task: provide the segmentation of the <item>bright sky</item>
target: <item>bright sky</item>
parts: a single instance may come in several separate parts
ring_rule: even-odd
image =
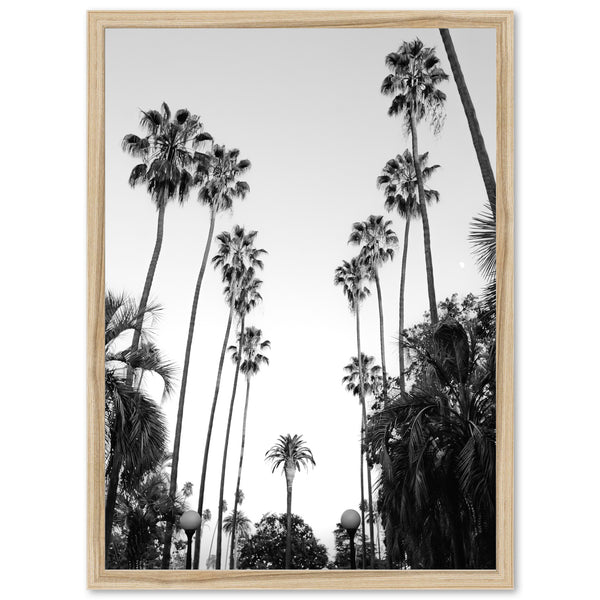
[[[264,302],[248,319],[272,342],[271,364],[252,380],[242,487],[246,498],[241,509],[256,523],[266,511],[285,512],[285,479],[264,462],[265,453],[281,434],[302,434],[315,456],[317,467],[295,477],[293,511],[301,515],[333,553],[333,530],[345,508],[359,508],[359,404],[341,385],[342,369],[356,353],[354,322],[340,288],[333,286],[334,268],[357,251],[346,243],[353,222],[384,213],[383,196],[374,183],[386,161],[410,146],[399,121],[386,116],[390,100],[378,92],[387,72],[383,59],[403,41],[419,36],[426,45],[436,47],[444,69],[452,75],[438,30],[393,29],[175,30],[108,29],[106,33],[106,286],[140,297],[155,239],[157,213],[144,188],[131,189],[126,181],[136,161],[121,150],[121,140],[126,133],[140,133],[140,109],[158,108],[165,100],[173,111],[185,107],[199,115],[216,142],[237,148],[253,165],[246,179],[252,191],[231,213],[218,216],[216,231],[230,230],[235,223],[259,231],[256,244],[269,252],[262,277]],[[440,192],[440,203],[429,210],[437,301],[455,293],[479,292],[482,285],[467,239],[470,221],[484,206],[485,191],[459,96],[452,78],[442,86],[448,97],[446,125],[436,139],[424,123],[419,130],[420,152],[430,151],[430,162],[442,165],[429,184]],[[165,307],[156,329],[156,341],[165,355],[182,367],[193,293],[208,229],[208,211],[191,196],[184,207],[171,203],[166,212],[164,241],[151,295]],[[186,396],[178,486],[190,480],[194,485],[191,507],[196,508],[206,430],[227,316],[219,275],[208,268],[201,292]],[[453,39],[493,165],[495,161],[495,31],[452,30]],[[204,506],[213,512],[213,524],[202,540],[201,567],[205,564],[216,515],[225,426],[233,378],[233,363],[227,357],[213,434]],[[418,322],[428,307],[421,223],[415,222],[411,230],[407,271],[406,326]],[[384,301],[387,366],[392,375],[397,374],[398,297],[401,253],[381,270]],[[236,401],[225,490],[226,501],[232,506],[239,451],[244,394],[243,382]],[[375,288],[363,311],[363,351],[380,359]],[[163,405],[173,432],[179,390]],[[402,243],[404,224],[398,216],[388,215]]]

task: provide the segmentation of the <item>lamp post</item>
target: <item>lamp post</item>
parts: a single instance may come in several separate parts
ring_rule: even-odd
[[[349,537],[351,569],[356,569],[355,549],[354,540],[355,535],[360,523],[360,514],[355,510],[349,509],[344,511],[340,520],[341,525],[347,532]]]
[[[191,543],[195,532],[201,523],[201,518],[198,512],[192,510],[188,510],[183,513],[180,518],[180,526],[184,529],[187,536],[187,546],[186,565],[186,569],[191,569],[192,561],[192,554]]]

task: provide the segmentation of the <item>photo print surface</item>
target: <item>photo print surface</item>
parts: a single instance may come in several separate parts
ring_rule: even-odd
[[[496,295],[495,287],[496,44],[495,29],[121,29],[106,30],[105,115],[105,552],[107,569],[495,569]]]

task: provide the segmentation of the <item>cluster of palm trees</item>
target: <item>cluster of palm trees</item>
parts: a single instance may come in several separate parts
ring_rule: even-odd
[[[381,85],[382,94],[392,97],[388,115],[401,118],[411,145],[386,162],[375,183],[383,193],[383,208],[405,220],[398,305],[398,373],[394,376],[387,361],[381,271],[383,264],[394,260],[400,242],[390,219],[375,214],[353,224],[347,242],[357,248],[357,255],[335,268],[334,283],[341,287],[355,319],[356,353],[344,369],[343,385],[360,401],[360,501],[363,568],[376,568],[375,542],[383,528],[387,567],[482,568],[493,561],[495,421],[495,179],[449,31],[440,30],[465,111],[487,194],[487,205],[472,223],[471,238],[481,271],[488,282],[481,301],[469,311],[477,316],[468,318],[450,302],[437,305],[428,206],[440,200],[440,192],[427,187],[440,165],[430,163],[429,152],[419,152],[418,129],[426,121],[438,132],[443,126],[446,96],[440,87],[448,78],[434,49],[417,40],[403,43],[385,59],[390,72]],[[241,487],[251,382],[268,360],[269,343],[260,329],[248,323],[254,308],[260,303],[265,251],[257,245],[258,232],[238,226],[214,236],[218,216],[246,197],[250,189],[243,177],[252,165],[238,151],[215,143],[197,116],[184,108],[173,113],[164,102],[159,110],[141,111],[142,136],[126,134],[121,147],[138,160],[129,177],[130,186],[144,185],[157,211],[156,237],[140,300],[107,291],[105,317],[105,462],[106,468],[105,547],[106,565],[133,568],[172,567],[184,545],[176,534],[179,515],[187,509],[193,483],[177,486],[185,401],[200,294],[214,243],[218,246],[210,261],[220,277],[227,313],[199,473],[198,513],[203,517],[195,537],[193,568],[199,569],[202,532],[213,515],[204,504],[212,436],[227,353],[235,364],[221,459],[218,511],[206,564],[221,569],[225,534],[229,539],[225,554],[230,569],[235,569],[239,542],[250,534],[250,522],[240,508],[244,497]],[[148,392],[148,376],[161,378],[166,397],[174,393],[175,368],[153,341],[154,322],[162,309],[150,297],[163,242],[167,205],[176,199],[183,204],[192,193],[208,211],[208,231],[192,300],[172,447],[168,447],[168,434],[164,413]],[[412,220],[422,221],[428,308],[427,322],[407,329],[404,308],[409,233]],[[265,455],[275,472],[279,467],[285,476],[287,500],[286,568],[292,568],[292,489],[295,472],[316,462],[301,435],[283,435]],[[231,513],[226,515],[225,485],[232,425],[240,373],[246,384],[237,475]],[[361,308],[375,286],[378,311],[379,363],[361,345]]]
[[[457,322],[446,314],[440,322],[435,285],[428,206],[440,199],[439,192],[425,186],[440,167],[429,163],[429,152],[420,153],[418,140],[419,124],[427,121],[437,133],[444,126],[446,94],[439,88],[448,78],[435,51],[417,39],[403,44],[385,58],[390,72],[382,82],[381,93],[392,98],[387,114],[401,119],[412,146],[387,161],[375,183],[384,193],[384,209],[398,214],[405,221],[398,306],[398,376],[390,377],[386,356],[380,269],[385,262],[393,260],[399,243],[392,221],[381,215],[370,215],[366,220],[354,223],[347,243],[358,246],[358,255],[336,267],[333,284],[341,286],[356,321],[356,354],[345,369],[344,384],[352,394],[358,396],[361,409],[360,478],[362,557],[369,556],[371,569],[375,564],[374,537],[375,514],[379,512],[385,531],[387,566],[481,566],[487,559],[466,537],[458,542],[457,522],[477,540],[486,529],[487,539],[481,544],[488,549],[493,513],[493,447],[495,443],[495,402],[493,353],[489,347],[481,349],[481,328]],[[494,345],[493,324],[495,317],[495,179],[449,31],[440,30],[466,114],[488,197],[488,208],[473,221],[471,236],[482,272],[489,282],[482,309],[478,313],[483,328],[487,324],[487,346]],[[421,218],[429,310],[426,336],[412,338],[407,335],[404,312],[408,243],[411,221]],[[380,365],[361,346],[361,307],[369,295],[372,282],[376,290],[379,317]],[[439,530],[425,540],[426,522],[442,527],[444,522],[453,522],[451,548],[443,558],[426,556],[425,548],[440,542]],[[447,488],[426,511],[423,498],[434,493],[423,483],[435,477]],[[425,420],[444,397],[443,420],[429,422],[429,435],[416,442]],[[379,511],[375,511],[371,471],[376,464],[379,468],[378,497]],[[429,377],[414,377],[416,365],[429,365]],[[444,428],[450,424],[461,427],[456,435],[445,437]],[[426,473],[424,458],[430,451],[434,459]],[[369,525],[370,548],[366,549],[366,520]],[[459,359],[466,369],[448,368]],[[445,475],[442,479],[439,464],[446,458]],[[367,411],[367,398],[375,400],[370,415]],[[364,470],[367,474],[365,502]],[[470,549],[470,560],[464,557]]]
[[[161,568],[170,568],[173,534],[178,515],[186,508],[177,487],[183,417],[195,324],[201,289],[213,242],[215,225],[219,213],[232,209],[236,200],[245,198],[250,186],[241,179],[251,166],[248,160],[240,158],[240,152],[215,143],[211,135],[205,131],[199,117],[184,108],[173,113],[164,102],[159,110],[143,111],[140,123],[145,135],[126,134],[122,143],[123,150],[141,161],[132,169],[129,181],[131,186],[144,185],[157,210],[157,234],[139,304],[121,294],[106,293],[106,449],[105,556],[109,558],[118,496],[132,490],[161,464],[170,469],[170,474],[161,473],[163,487],[168,485],[168,493],[155,513],[163,518]],[[248,316],[261,300],[259,272],[263,269],[264,250],[256,246],[257,233],[236,225],[231,232],[225,231],[216,236],[218,248],[211,262],[220,273],[228,315],[218,366],[201,471],[198,510],[205,520],[204,496],[214,419],[218,401],[224,362],[228,347],[235,364],[235,373],[229,409],[222,462],[217,532],[216,568],[220,568],[223,530],[231,532],[230,565],[234,563],[236,534],[244,531],[248,521],[238,508],[243,495],[240,489],[247,414],[251,379],[268,360],[265,352],[271,346],[259,329],[246,323]],[[161,307],[148,302],[162,246],[167,205],[176,198],[182,204],[192,192],[209,211],[209,227],[192,301],[172,452],[167,453],[167,433],[161,409],[147,395],[143,381],[145,373],[155,373],[163,377],[165,394],[172,394],[174,366],[163,358],[151,339],[152,318]],[[229,522],[223,520],[224,486],[233,411],[240,371],[246,379],[246,399],[234,507]],[[202,523],[197,532],[193,568],[199,568]],[[237,345],[228,346],[232,328],[235,332]]]

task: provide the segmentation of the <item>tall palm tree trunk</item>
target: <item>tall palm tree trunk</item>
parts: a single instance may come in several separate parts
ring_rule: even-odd
[[[361,502],[360,506],[361,518],[361,533],[362,555],[362,559],[361,563],[362,569],[366,569],[366,544],[365,533],[366,529],[364,503],[365,505],[364,488],[364,471],[363,442],[365,434],[363,424],[362,414],[361,416],[361,427],[360,450],[360,470]]]
[[[291,554],[292,524],[291,520],[292,510],[292,497],[293,475],[292,473],[288,473],[289,470],[286,466],[286,474],[287,504],[286,535],[285,569],[291,569]],[[291,467],[292,471],[295,467]]]
[[[233,387],[228,416],[223,453],[220,485],[219,506],[223,504],[224,489],[229,439],[230,435],[233,411],[237,389],[238,378],[239,374],[242,355],[242,351],[244,340],[244,329],[245,319],[243,316],[240,323],[240,337],[238,345],[238,358],[235,371]],[[217,555],[215,568],[220,571],[221,565],[222,543],[222,511],[219,511],[218,521],[217,544]]]
[[[426,269],[431,324],[433,325],[437,324],[438,320],[432,257],[431,250],[430,233],[423,179],[422,174],[418,151],[417,128],[414,104],[410,112],[410,124],[412,144],[413,159],[417,183],[419,199],[419,205],[424,235],[424,246]]]
[[[399,379],[401,392],[405,393],[405,356],[403,332],[404,330],[404,309],[405,287],[406,272],[408,245],[410,226],[410,215],[407,215],[404,235],[403,252],[402,257],[401,274],[399,298]]]
[[[210,557],[212,552],[212,548],[214,543],[214,539],[216,530],[216,528],[213,528],[213,534],[211,539],[211,543],[209,549],[208,560],[210,560]],[[208,564],[207,567],[208,569]]]
[[[226,559],[229,554],[229,549],[231,542],[232,537],[231,532],[228,536],[228,537],[225,554],[225,557]],[[227,562],[225,559],[225,566]]]
[[[236,533],[238,509],[238,502],[240,487],[243,462],[245,445],[247,415],[250,386],[250,376],[247,374],[246,383],[246,394],[243,419],[241,445],[237,479],[234,500],[234,504],[232,520],[232,534],[231,553],[229,558],[230,564],[230,569],[235,569],[235,549],[237,541]]]
[[[496,216],[496,183],[495,178],[479,125],[475,109],[470,96],[454,46],[449,30],[441,28],[440,32],[448,57],[461,100],[466,117],[482,175],[488,198],[494,217]]]
[[[386,406],[388,401],[388,385],[386,364],[385,349],[384,319],[383,312],[382,296],[379,276],[377,270],[375,270],[375,280],[377,293],[379,317],[380,343],[381,361],[383,386],[384,406]]]
[[[364,383],[360,337],[360,312],[358,303],[356,303],[356,326],[357,348],[359,367],[359,382],[360,400],[362,408],[363,422],[363,430],[366,434],[367,423],[364,390]],[[370,565],[373,570],[375,567],[373,516],[372,485],[371,478],[371,469],[367,462],[367,482],[370,524]],[[361,448],[363,445],[363,440],[361,440]]]
[[[130,351],[134,352],[138,347],[141,336],[143,321],[162,245],[164,230],[164,219],[167,199],[164,191],[162,201],[159,206],[156,239],[144,286],[138,309],[138,315],[135,325]],[[120,456],[114,455],[113,463],[106,493],[105,504],[105,561],[108,557],[108,552],[112,538],[112,528],[117,492],[122,460]],[[128,368],[126,381],[129,386],[133,383],[133,370]]]
[[[230,333],[233,316],[233,303],[231,303],[229,312],[228,319],[219,362],[216,382],[213,400],[207,431],[203,461],[199,496],[197,513],[203,515],[203,504],[205,489],[207,466],[209,452],[215,413],[219,392],[224,360]],[[201,538],[201,526],[196,532],[194,549],[193,568],[199,569]],[[221,512],[221,506],[219,506],[217,511]]]
[[[215,221],[215,212],[211,210],[209,230],[202,261],[196,284],[189,324],[181,385],[173,449],[169,495],[171,503],[174,504],[177,487],[177,480],[181,435],[185,397],[191,352],[199,295],[207,263],[213,236]],[[163,549],[162,568],[168,569],[170,561],[170,551],[174,522],[174,515],[171,516],[166,525]]]

